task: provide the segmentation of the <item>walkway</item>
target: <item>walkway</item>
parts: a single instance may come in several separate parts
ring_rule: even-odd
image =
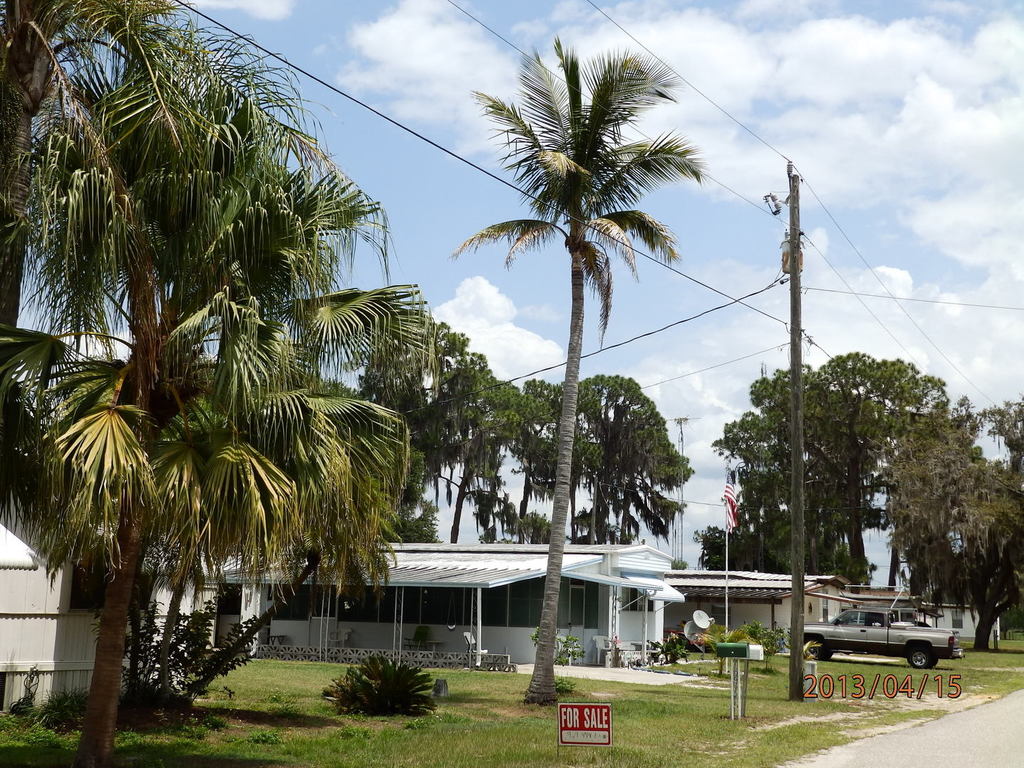
[[[708,678],[704,677],[657,673],[632,668],[608,668],[593,666],[563,666],[555,665],[555,675],[561,677],[569,677],[651,685],[688,685],[706,687],[725,688],[724,684],[709,686]],[[518,673],[532,675],[534,664],[518,664]]]
[[[861,768],[872,765],[947,765],[959,768],[1007,768],[1024,764],[1024,689],[1001,699],[899,731],[872,737],[841,746],[786,764],[785,768]]]

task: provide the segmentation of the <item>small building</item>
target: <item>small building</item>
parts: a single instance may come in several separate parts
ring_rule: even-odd
[[[378,591],[368,587],[355,597],[337,594],[333,588],[307,584],[280,610],[260,638],[259,655],[279,658],[355,660],[368,649],[421,651],[423,664],[442,661],[463,664],[471,650],[506,657],[511,664],[532,662],[536,653],[532,637],[539,624],[547,564],[548,545],[504,544],[397,544],[386,587]],[[578,637],[584,654],[583,663],[604,664],[616,639],[624,660],[640,655],[645,640],[661,640],[665,605],[685,598],[662,579],[672,560],[664,552],[642,545],[566,545],[561,574],[558,635]],[[273,598],[273,584],[241,585],[237,608],[228,604],[218,621],[218,633],[228,631],[232,624],[264,612]]]
[[[0,710],[6,710],[24,694],[26,679],[34,668],[37,697],[42,698],[51,690],[62,690],[87,687],[90,680],[95,650],[94,610],[82,570],[69,567],[59,569],[51,576],[47,574],[43,560],[13,531],[0,524]]]
[[[732,629],[755,620],[770,628],[790,625],[792,575],[751,571],[729,571],[728,577],[729,616],[728,627]],[[666,583],[686,595],[686,602],[672,604],[666,608],[664,624],[666,629],[681,629],[697,610],[703,610],[719,624],[725,624],[726,571],[684,570],[667,572],[664,577]],[[839,613],[844,607],[835,599],[849,582],[845,577],[830,575],[810,575],[805,578],[804,588],[806,601],[805,622],[827,621]]]
[[[80,564],[68,563],[48,574],[45,561],[12,529],[0,525],[0,711],[5,711],[25,693],[26,682],[34,680],[36,702],[42,701],[51,691],[83,690],[89,687],[95,657],[97,614],[102,606],[105,583],[104,569],[97,563],[95,567],[84,567]],[[157,590],[153,596],[160,606],[167,606],[169,595],[168,590]],[[181,607],[183,611],[192,611],[203,601],[186,599]]]

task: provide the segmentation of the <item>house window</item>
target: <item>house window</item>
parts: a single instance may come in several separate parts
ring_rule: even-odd
[[[349,622],[378,622],[378,603],[373,591],[367,587],[361,597],[348,595],[341,598],[338,602],[338,613],[339,619],[343,619]]]
[[[73,567],[69,606],[70,610],[99,610],[104,604],[106,581],[104,564],[100,561],[92,563],[81,563]]]
[[[585,587],[584,610],[584,627],[596,629],[599,625],[599,585],[593,582],[586,582]]]
[[[220,586],[218,593],[217,604],[217,611],[219,615],[241,615],[241,585],[237,584],[225,584]]]
[[[963,609],[952,609],[952,629],[963,629]]]
[[[509,587],[509,626],[518,627],[537,627],[539,623],[544,590],[544,578],[512,583]]]
[[[335,587],[332,585],[318,585],[312,590],[311,597],[311,601],[312,615],[319,617],[324,616],[331,617],[335,617],[337,612],[337,596]]]
[[[279,588],[270,587],[268,591],[268,600],[274,600],[277,589],[283,590],[286,594],[286,602],[280,604],[274,616],[274,620],[307,620],[310,615],[310,585],[304,584],[293,594],[287,596],[288,586],[282,584]]]
[[[620,599],[621,610],[626,611],[644,611],[644,594],[639,590],[632,588],[625,588],[621,590]],[[647,611],[654,611],[654,600],[648,598],[647,602]]]
[[[442,625],[455,626],[469,623],[464,619],[463,611],[464,601],[464,589],[458,588],[425,587],[421,591],[421,616],[420,623],[426,625]]]
[[[483,590],[482,619],[483,624],[488,626],[503,627],[508,626],[508,601],[509,589],[507,585]]]

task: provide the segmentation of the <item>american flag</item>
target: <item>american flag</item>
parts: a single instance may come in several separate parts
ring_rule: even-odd
[[[725,486],[723,497],[726,509],[726,518],[727,532],[730,533],[738,527],[738,503],[735,488],[732,482],[727,482]]]

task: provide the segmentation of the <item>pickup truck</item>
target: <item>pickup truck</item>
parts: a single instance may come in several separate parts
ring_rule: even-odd
[[[957,635],[953,631],[919,626],[912,622],[898,621],[895,613],[884,609],[857,609],[844,611],[828,623],[810,623],[805,625],[804,640],[821,644],[810,652],[819,660],[828,660],[834,652],[868,653],[882,656],[905,657],[911,666],[918,669],[933,668],[939,659],[962,658],[964,654]]]

